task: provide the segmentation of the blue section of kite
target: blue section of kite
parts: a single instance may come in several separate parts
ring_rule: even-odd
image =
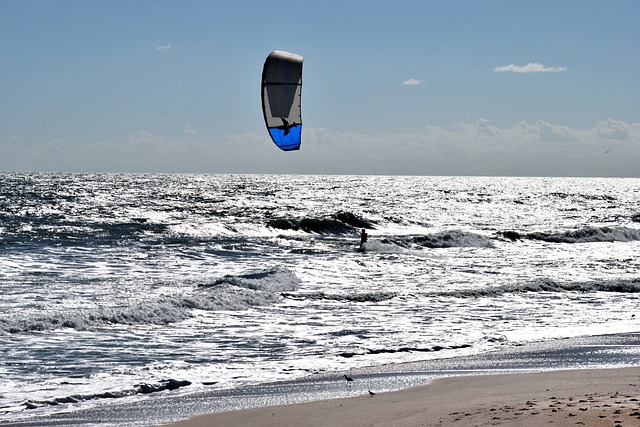
[[[302,125],[294,125],[290,126],[286,126],[273,128],[268,128],[271,137],[273,141],[281,150],[286,151],[299,150],[301,143],[301,133]]]

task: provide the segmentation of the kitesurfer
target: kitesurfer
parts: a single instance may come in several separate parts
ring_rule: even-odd
[[[361,231],[360,239],[361,239],[360,245],[360,249],[363,249],[364,244],[367,242],[368,236],[365,229],[363,228]]]

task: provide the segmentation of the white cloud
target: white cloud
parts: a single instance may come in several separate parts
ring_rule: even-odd
[[[526,73],[552,72],[554,73],[567,71],[567,67],[545,67],[544,64],[536,63],[530,63],[523,66],[513,64],[502,66],[495,67],[494,70],[496,72],[503,72]]]
[[[117,140],[88,143],[66,140],[39,142],[16,137],[0,138],[0,171],[129,172],[292,173],[367,174],[564,176],[617,176],[640,177],[640,123],[630,123],[609,119],[587,128],[574,128],[541,120],[533,123],[522,121],[511,126],[495,126],[486,117],[475,121],[446,126],[425,125],[421,131],[406,133],[377,133],[337,132],[324,128],[307,128],[303,134],[303,143],[301,151],[284,153],[277,149],[264,132],[250,132],[233,135],[205,136],[198,133],[198,138],[190,134],[183,138],[171,139],[143,130],[130,133]]]
[[[48,155],[57,156],[70,156],[74,154],[75,149],[72,144],[65,140],[61,139],[55,139],[45,143],[43,146],[45,151]]]
[[[412,78],[405,80],[403,83],[403,85],[408,86],[414,86],[422,84],[424,81],[425,80],[414,79],[416,78]]]
[[[191,134],[196,134],[197,132],[196,130],[192,128],[190,124],[186,124],[184,128],[184,133]]]
[[[156,46],[156,50],[161,51],[167,51],[172,49],[178,46],[178,44],[172,43],[168,43],[164,45],[158,45]]]
[[[632,126],[632,125],[620,121],[609,119],[601,122],[596,126],[596,131],[601,137],[620,140],[629,138]]]
[[[386,134],[374,135],[331,132],[325,129],[308,129],[303,142],[303,151],[310,157],[309,166],[326,164],[335,168],[330,173],[449,175],[580,176],[640,176],[640,171],[636,166],[640,161],[640,123],[622,123],[623,127],[629,130],[627,138],[613,141],[599,135],[610,123],[586,129],[577,129],[540,120],[534,123],[521,122],[512,126],[500,127],[493,125],[486,118],[470,123],[460,123],[447,127],[425,126],[422,132],[406,134]],[[610,149],[606,159],[602,154]],[[342,169],[334,167],[343,164]]]

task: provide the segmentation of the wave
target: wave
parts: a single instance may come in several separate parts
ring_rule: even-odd
[[[450,230],[423,236],[419,236],[411,238],[410,242],[420,246],[431,248],[471,247],[479,247],[490,248],[494,246],[490,239],[484,236],[474,233],[457,230]]]
[[[491,248],[495,247],[490,238],[474,233],[457,230],[450,230],[431,234],[409,237],[395,237],[383,238],[379,240],[368,240],[359,251],[372,252],[384,254],[392,254],[410,252],[413,250],[421,248],[429,248],[433,249],[444,248],[469,247]]]
[[[149,394],[169,390],[175,390],[179,388],[191,385],[191,381],[181,380],[167,379],[169,380],[162,380],[157,383],[144,383],[133,386],[133,388],[114,391],[101,392],[92,394],[79,394],[58,398],[43,400],[27,400],[21,405],[28,409],[34,409],[45,406],[54,406],[62,404],[77,403],[85,401],[101,399],[115,399],[140,394]]]
[[[568,292],[591,293],[601,292],[624,293],[640,293],[640,277],[632,279],[620,279],[599,281],[571,282],[556,281],[548,278],[543,278],[523,283],[518,283],[475,289],[471,288],[454,290],[428,292],[428,294],[437,297],[473,298],[482,297],[498,297],[503,295],[523,293],[564,293]],[[284,298],[298,300],[324,300],[353,303],[377,303],[398,297],[398,292],[370,292],[350,294],[334,294],[322,292],[310,292],[298,293],[285,292],[281,294]]]
[[[548,196],[555,197],[562,199],[568,199],[566,198],[580,200],[607,201],[616,201],[617,199],[616,197],[611,195],[605,194],[587,194],[575,193],[555,192],[551,192]]]
[[[598,281],[572,282],[563,282],[557,281],[547,278],[542,278],[534,281],[518,284],[504,285],[479,289],[466,289],[450,291],[435,292],[435,296],[444,296],[464,298],[485,297],[492,297],[517,293],[536,293],[551,292],[560,293],[569,292],[590,293],[601,292],[624,293],[640,293],[640,278],[628,279],[619,279]]]
[[[390,240],[385,238],[386,239],[376,240],[371,239],[366,242],[361,246],[356,248],[357,252],[362,252],[382,254],[394,254],[403,253],[407,252],[406,242],[394,242]]]
[[[347,211],[340,211],[335,214],[335,218],[340,221],[355,228],[373,228],[375,225],[375,223],[371,221],[363,219],[352,213]]]
[[[616,241],[623,242],[636,241],[640,240],[640,230],[626,227],[593,227],[589,226],[575,230],[552,232],[535,232],[522,234],[515,231],[511,231],[499,232],[498,235],[511,240],[519,240],[523,239],[543,241],[553,243],[580,243],[603,242],[612,242]]]
[[[85,220],[66,219],[55,215],[33,218],[27,217],[10,217],[0,214],[0,223],[3,227],[0,233],[0,244],[21,246],[25,244],[43,246],[100,246],[104,245],[117,246],[129,245],[131,241],[148,240],[153,237],[160,238],[165,235],[168,229],[167,225],[150,222],[141,218],[130,218],[119,222],[103,220],[96,222]]]
[[[302,293],[293,293],[285,292],[281,295],[286,298],[298,300],[326,300],[342,302],[369,303],[371,302],[376,303],[392,299],[398,295],[394,292],[377,292],[348,294],[331,294],[322,292]]]
[[[341,234],[353,232],[355,228],[366,228],[370,229],[374,227],[374,223],[364,219],[348,211],[340,211],[330,217],[321,218],[285,219],[275,219],[267,221],[267,226],[271,228],[286,230],[300,230],[308,233],[331,234]]]
[[[126,325],[145,324],[164,325],[180,321],[190,317],[189,311],[176,300],[165,298],[140,303],[127,307],[103,308],[92,310],[79,310],[75,311],[67,310],[60,312],[26,314],[15,316],[0,316],[0,332],[11,333],[22,333],[39,332],[58,329],[69,328],[79,330],[89,330],[107,325],[119,324]]]
[[[104,326],[117,324],[126,325],[164,325],[181,321],[191,317],[194,309],[210,311],[232,310],[237,311],[256,306],[272,305],[282,299],[282,293],[294,291],[299,286],[299,280],[294,273],[285,268],[276,267],[270,269],[233,276],[227,275],[211,283],[199,285],[191,294],[158,298],[150,301],[138,302],[130,306],[71,311],[67,310],[61,312],[21,314],[16,316],[4,315],[0,316],[0,333],[26,333],[68,328],[79,330],[89,330]]]
[[[283,293],[296,290],[300,284],[299,280],[292,271],[281,267],[239,275],[228,275],[216,280],[212,283],[200,285],[198,293],[192,298],[183,299],[193,308],[210,311],[225,310],[241,310],[256,306],[261,306],[273,304],[281,300]]]

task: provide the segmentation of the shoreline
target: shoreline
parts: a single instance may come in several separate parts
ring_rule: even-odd
[[[228,410],[217,410],[164,425],[180,427],[226,426],[249,426],[302,425],[318,427],[340,425],[350,426],[379,425],[383,426],[446,425],[466,426],[485,425],[536,425],[544,423],[559,425],[613,425],[613,419],[622,420],[627,413],[624,425],[640,425],[640,418],[636,419],[630,414],[640,413],[640,404],[630,399],[640,399],[640,333],[621,334],[573,338],[534,343],[479,355],[365,368],[346,372],[355,379],[348,387],[340,373],[333,373],[332,380],[351,393],[348,397],[335,394],[325,397],[317,393],[315,399],[295,401],[290,394],[283,402],[273,399],[266,404]],[[313,387],[313,379],[301,383],[308,389]]]
[[[59,413],[0,421],[1,426],[31,427],[54,426],[117,426],[121,427],[164,426],[197,427],[200,419],[210,420],[215,417],[215,423],[203,425],[224,425],[221,416],[241,416],[232,423],[240,426],[244,417],[257,413],[263,414],[270,409],[295,408],[306,405],[328,413],[307,420],[296,418],[295,422],[287,422],[289,415],[279,420],[280,425],[314,425],[334,412],[341,413],[342,409],[331,406],[338,402],[349,405],[353,411],[375,412],[377,407],[392,398],[390,409],[404,407],[400,405],[409,395],[417,402],[422,399],[422,403],[409,410],[426,413],[423,406],[431,406],[439,400],[431,400],[431,405],[423,405],[431,389],[440,387],[444,384],[455,384],[463,390],[478,382],[478,397],[471,395],[453,395],[436,406],[444,408],[453,404],[462,404],[470,414],[483,408],[470,404],[497,405],[494,412],[506,409],[510,404],[501,400],[507,396],[525,396],[528,385],[548,376],[561,375],[569,377],[553,386],[563,387],[573,384],[584,384],[590,378],[599,378],[603,385],[609,385],[605,393],[632,393],[633,389],[624,388],[632,383],[640,385],[640,331],[617,334],[571,338],[509,346],[493,352],[466,356],[366,367],[343,372],[329,372],[310,375],[304,378],[274,383],[264,383],[231,389],[195,390],[182,389],[159,393],[134,400],[117,399],[82,408],[72,405]],[[536,395],[511,406],[526,405],[526,400],[540,402],[553,397],[567,399],[594,393],[598,391],[559,389],[557,396]],[[505,380],[512,384],[516,378],[524,378],[525,385],[507,392],[490,381]],[[627,369],[632,377],[625,382],[610,372]],[[429,415],[428,422],[433,423],[436,415],[444,419],[463,409]],[[380,424],[404,426],[421,424],[404,424],[400,419]],[[351,375],[356,380],[347,385],[343,374]],[[448,424],[466,426],[459,420],[449,419]],[[489,398],[484,403],[473,400],[485,395]],[[360,425],[345,423],[334,419],[334,425]],[[375,392],[374,396],[369,395],[368,390]],[[375,419],[368,425],[377,425]]]
[[[354,397],[248,409],[198,416],[166,425],[177,427],[234,426],[309,426],[326,427],[338,425],[345,426],[460,426],[493,425],[511,426],[548,424],[559,426],[585,425],[589,426],[640,425],[640,367],[605,369],[583,369],[529,373],[497,374],[438,378],[424,386],[372,395],[368,394]]]

